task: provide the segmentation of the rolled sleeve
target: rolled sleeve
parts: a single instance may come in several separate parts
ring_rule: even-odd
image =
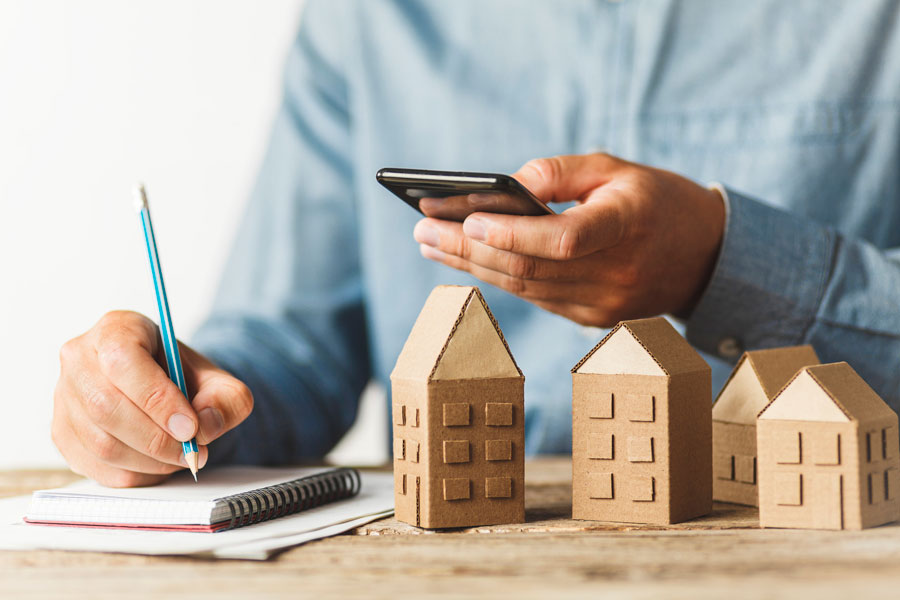
[[[726,205],[726,226],[721,250],[711,280],[687,323],[687,339],[697,347],[732,362],[745,349],[783,346],[801,344],[814,321],[831,272],[838,236],[829,228],[772,207],[721,186],[715,186],[721,192]]]

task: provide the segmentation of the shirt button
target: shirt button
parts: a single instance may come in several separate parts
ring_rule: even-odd
[[[719,341],[717,350],[720,356],[727,358],[737,358],[743,353],[743,348],[739,340],[736,337],[728,336],[723,338]]]

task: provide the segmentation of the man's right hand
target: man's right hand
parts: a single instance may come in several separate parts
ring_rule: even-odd
[[[253,397],[247,386],[184,344],[179,345],[186,383],[194,402],[189,402],[167,375],[159,330],[155,323],[139,313],[117,311],[108,313],[88,332],[65,343],[60,352],[61,371],[54,395],[52,438],[73,471],[113,488],[156,484],[175,471],[186,468],[181,443],[196,436],[200,452],[200,467],[206,463],[208,456],[206,445],[243,421],[252,411]]]

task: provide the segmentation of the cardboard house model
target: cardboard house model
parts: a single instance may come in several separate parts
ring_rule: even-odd
[[[709,513],[712,502],[711,475],[711,370],[704,360],[664,318],[654,318],[621,322],[573,368],[573,518],[625,522],[665,524],[686,520]]]
[[[758,506],[756,436],[756,416],[802,367],[819,364],[818,358],[811,346],[806,345],[744,352],[712,406],[713,432],[713,500],[754,506]]]
[[[495,320],[477,287],[439,286],[432,291],[416,321],[391,374],[396,519],[424,528],[457,527],[524,522],[524,379]]]
[[[900,519],[900,459],[897,416],[846,362],[806,367],[801,370],[759,414],[757,425],[760,525],[766,527],[833,529],[863,529]]]

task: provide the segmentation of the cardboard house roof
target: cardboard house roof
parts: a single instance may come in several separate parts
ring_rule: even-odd
[[[825,421],[856,421],[861,422],[896,417],[895,413],[861,377],[845,362],[804,367],[759,413],[758,418],[770,420]]]
[[[397,360],[391,378],[403,379],[440,380],[522,376],[499,327],[477,286],[437,286],[428,297]]]
[[[589,352],[572,369],[573,373],[620,374],[633,374],[669,376],[685,373],[711,370],[709,366],[690,344],[681,336],[667,320],[661,317],[621,321]]]
[[[712,410],[713,420],[750,425],[755,424],[757,415],[802,367],[819,364],[819,360],[812,346],[806,345],[751,351],[743,354],[714,402]]]

